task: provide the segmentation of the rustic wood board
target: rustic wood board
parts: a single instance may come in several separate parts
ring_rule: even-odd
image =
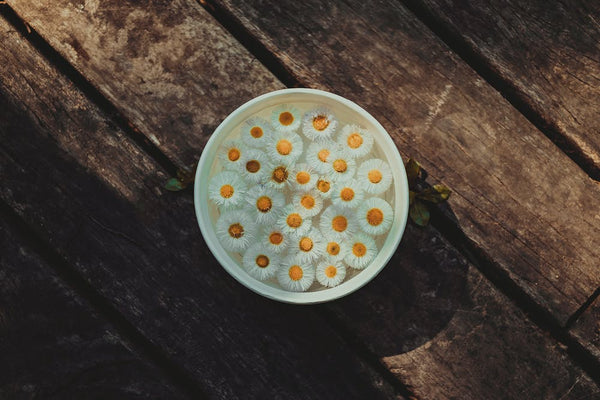
[[[245,49],[230,36],[197,2],[190,0],[135,2],[86,0],[66,1],[45,4],[18,0],[10,3],[30,25],[44,35],[53,47],[69,60],[107,98],[115,104],[136,130],[140,130],[172,160],[181,166],[195,163],[209,136],[226,115],[244,102],[265,92],[284,88],[262,65],[251,58]]]
[[[198,382],[210,398],[402,398],[380,375],[356,356],[352,348],[310,308],[285,305],[265,299],[243,288],[223,271],[202,241],[194,215],[191,196],[166,193],[160,188],[167,177],[157,164],[142,152],[67,80],[43,60],[29,44],[0,19],[0,32],[4,32],[0,47],[0,144],[1,198],[103,296],[108,304],[120,312],[142,334]]]
[[[507,90],[538,115],[544,124],[559,132],[565,139],[573,144],[595,169],[597,176],[600,170],[600,59],[600,3],[592,0],[569,2],[539,0],[523,2],[508,0],[492,0],[473,2],[464,2],[449,0],[407,0],[407,3],[423,8],[436,24],[445,27],[457,41],[465,46],[488,66],[497,78],[507,85]]]
[[[569,359],[566,349],[557,344],[548,334],[537,327],[486,279],[431,228],[423,230],[409,226],[400,248],[386,269],[369,285],[358,292],[332,304],[332,311],[345,324],[356,325],[356,336],[365,341],[372,352],[379,355],[383,363],[421,399],[527,399],[594,398],[600,395],[600,388]]]
[[[570,331],[571,336],[587,350],[597,362],[600,365],[600,297],[597,297],[594,302],[590,305],[584,313],[579,317]]]
[[[0,365],[0,398],[7,399],[59,398],[110,398],[135,399],[158,398],[187,398],[167,381],[156,367],[136,354],[108,322],[97,315],[85,301],[63,283],[50,266],[24,242],[20,232],[10,227],[2,217],[0,221],[0,241],[2,248],[0,263],[0,351],[2,361]]]
[[[449,205],[454,213],[450,220],[463,230],[474,250],[482,252],[502,274],[515,282],[521,290],[561,325],[584,303],[600,282],[596,261],[600,254],[595,238],[600,237],[600,187],[452,52],[406,9],[395,1],[379,1],[376,6],[357,1],[326,3],[315,1],[295,2],[287,1],[267,6],[263,1],[222,0],[208,2],[229,13],[286,65],[302,84],[331,90],[359,103],[383,123],[403,153],[412,155],[423,164],[433,181],[447,184],[455,191]]]

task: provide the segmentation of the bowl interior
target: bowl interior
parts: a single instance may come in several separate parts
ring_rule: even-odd
[[[214,132],[202,153],[197,169],[194,190],[194,198],[196,213],[202,234],[212,253],[223,267],[238,281],[253,291],[272,299],[292,303],[317,303],[335,299],[355,291],[376,276],[389,260],[398,246],[405,227],[408,211],[408,188],[404,165],[395,145],[385,130],[371,115],[354,103],[344,98],[327,92],[311,89],[284,89],[257,97],[241,106],[228,116]],[[239,136],[240,125],[251,116],[259,115],[269,119],[272,109],[282,104],[291,104],[304,111],[322,105],[329,107],[339,120],[351,121],[368,129],[375,136],[373,155],[388,162],[393,174],[393,186],[382,196],[394,208],[394,221],[388,234],[376,239],[379,253],[366,269],[359,271],[349,268],[345,282],[333,288],[325,288],[316,283],[306,292],[289,292],[270,282],[261,282],[248,275],[241,265],[241,256],[225,251],[220,244],[215,232],[214,227],[219,215],[218,208],[208,199],[208,183],[211,177],[220,170],[216,152],[225,141]]]

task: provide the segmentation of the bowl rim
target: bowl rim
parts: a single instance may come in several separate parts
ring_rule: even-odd
[[[226,117],[211,135],[202,152],[196,170],[194,188],[194,206],[201,233],[212,254],[223,268],[240,283],[254,292],[270,299],[286,303],[299,304],[316,304],[338,299],[359,289],[376,277],[387,264],[395,252],[403,236],[408,218],[409,204],[409,195],[408,182],[402,158],[394,142],[383,126],[369,113],[354,102],[343,97],[323,90],[303,88],[292,88],[269,92],[254,98],[241,105]],[[374,261],[379,260],[377,265],[373,262],[353,278],[335,287],[312,292],[293,292],[274,287],[255,279],[246,273],[232,257],[222,248],[214,231],[207,206],[203,207],[203,198],[208,202],[208,196],[204,196],[208,185],[201,185],[202,172],[210,169],[214,161],[221,136],[229,134],[229,125],[243,114],[263,102],[292,95],[323,97],[331,101],[337,102],[359,114],[375,127],[382,135],[376,139],[386,156],[387,162],[391,164],[390,156],[396,157],[395,164],[399,161],[401,168],[392,168],[395,192],[394,197],[396,205],[400,203],[401,209],[394,207],[395,217],[386,242],[387,246],[382,246]],[[388,244],[389,237],[393,231],[397,236]],[[280,104],[287,103],[283,100]],[[294,100],[297,102],[305,100]]]

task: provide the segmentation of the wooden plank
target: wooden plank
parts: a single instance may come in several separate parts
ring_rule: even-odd
[[[243,288],[223,271],[202,241],[194,216],[191,195],[179,196],[161,190],[166,175],[155,162],[142,152],[67,80],[36,53],[32,46],[0,19],[0,32],[5,32],[0,45],[0,144],[1,198],[48,243],[142,334],[197,381],[208,395],[215,398],[401,398],[379,374],[357,357],[352,348],[317,315],[311,309],[281,304],[260,297]]]
[[[35,253],[30,246],[23,241],[21,235],[1,218],[0,223],[0,241],[2,248],[0,264],[0,352],[2,359],[0,366],[0,397],[7,399],[60,398],[96,398],[169,398],[178,399],[186,397],[166,380],[155,366],[140,357],[106,320],[97,315],[87,303],[71,289],[66,287],[50,266]]]
[[[537,0],[524,3],[510,0],[492,0],[473,2],[465,2],[449,0],[407,0],[408,3],[423,10],[437,26],[443,26],[452,37],[491,70],[492,75],[506,86],[505,90],[537,115],[543,125],[548,126],[563,136],[563,140],[570,143],[590,166],[596,178],[600,176],[600,121],[598,114],[600,103],[600,4],[596,1],[563,2],[559,0],[549,1]]]
[[[326,3],[315,1],[296,2],[288,1],[265,7],[261,1],[216,0],[208,2],[241,24],[281,61],[304,85],[331,90],[358,102],[382,122],[404,154],[409,154],[422,162],[434,182],[443,182],[454,190],[448,219],[464,232],[472,249],[490,260],[496,273],[513,281],[522,292],[549,314],[556,323],[563,325],[600,283],[597,264],[600,254],[595,238],[600,237],[600,187],[580,169],[401,5],[393,1],[379,1],[376,6],[357,1]]]
[[[243,47],[238,43],[194,0],[127,2],[117,0],[103,1],[60,1],[53,4],[19,0],[9,4],[35,29],[42,33],[54,47],[112,102],[119,105],[119,109],[135,128],[141,131],[172,160],[181,166],[191,164],[198,160],[201,151],[209,136],[226,115],[244,102],[262,93],[283,88],[261,64],[254,61]]]
[[[600,365],[600,296],[598,296],[576,321],[569,332],[572,337],[591,354],[592,358],[596,361],[596,365]]]
[[[365,341],[370,351],[380,356],[383,364],[393,372],[420,399],[527,399],[595,398],[600,396],[600,388],[570,360],[565,347],[558,345],[548,334],[535,325],[455,250],[431,228],[422,230],[409,225],[406,236],[390,264],[374,281],[359,292],[332,304],[333,312],[344,324],[356,326],[356,336]]]

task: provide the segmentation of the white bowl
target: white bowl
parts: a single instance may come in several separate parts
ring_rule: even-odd
[[[200,228],[205,241],[213,254],[226,271],[238,281],[251,290],[268,298],[288,303],[312,304],[333,300],[351,293],[360,288],[376,276],[383,268],[392,256],[400,242],[408,217],[409,193],[407,179],[403,162],[395,144],[380,123],[366,111],[353,102],[337,95],[315,89],[285,89],[264,94],[245,103],[229,115],[217,128],[207,143],[201,155],[195,176],[194,195],[195,210]],[[217,216],[217,208],[209,201],[207,192],[209,178],[216,169],[216,154],[222,143],[227,140],[237,126],[248,118],[268,108],[287,103],[298,104],[325,105],[337,115],[351,116],[353,122],[363,126],[372,132],[379,157],[387,161],[393,172],[393,185],[385,199],[392,204],[394,211],[394,221],[386,237],[377,241],[381,250],[368,267],[348,278],[339,286],[304,292],[289,292],[274,284],[259,281],[248,275],[241,265],[241,260],[223,249],[214,231],[214,226]]]

